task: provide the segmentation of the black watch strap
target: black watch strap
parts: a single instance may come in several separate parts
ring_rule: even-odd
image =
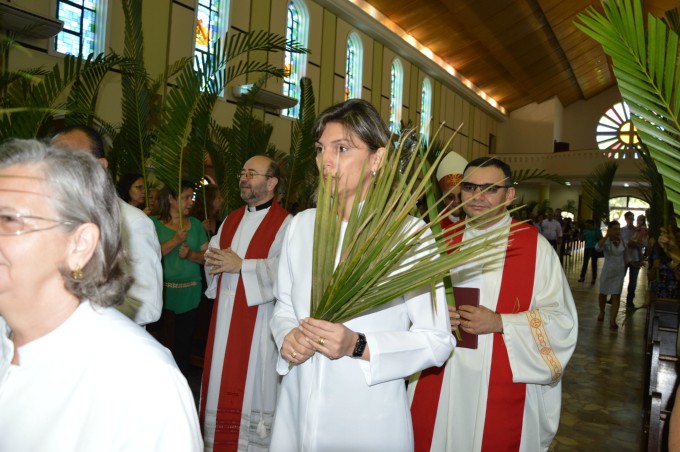
[[[358,334],[358,338],[353,352],[352,357],[357,358],[362,357],[367,344],[366,338],[364,334],[362,333],[356,333]]]

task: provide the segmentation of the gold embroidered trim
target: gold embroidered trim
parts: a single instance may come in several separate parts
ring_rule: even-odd
[[[551,378],[553,383],[560,379],[562,375],[563,369],[551,345],[541,317],[539,310],[533,310],[525,312],[532,334],[541,356],[551,371]]]
[[[163,286],[169,288],[173,288],[178,289],[192,287],[198,285],[198,281],[191,281],[193,282],[181,283],[177,283],[165,282],[164,281]]]

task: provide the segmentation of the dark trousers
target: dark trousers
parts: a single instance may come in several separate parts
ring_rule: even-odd
[[[629,281],[627,289],[627,304],[632,304],[634,299],[637,283],[638,276],[640,271],[640,267],[635,266],[627,265],[627,269],[628,273]]]
[[[596,281],[597,275],[597,265],[598,255],[597,251],[593,248],[584,248],[584,259],[581,271],[580,279],[584,280],[585,276],[590,261],[592,270],[592,282]]]
[[[184,313],[174,315],[174,341],[172,351],[176,362],[181,371],[186,375],[191,366],[191,358],[193,339],[198,309],[193,309]]]

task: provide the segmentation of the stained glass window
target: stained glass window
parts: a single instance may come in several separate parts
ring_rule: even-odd
[[[402,97],[403,85],[403,70],[400,60],[395,58],[392,63],[390,72],[391,76],[390,87],[390,112],[389,127],[392,132],[399,133],[401,116]]]
[[[356,98],[361,98],[362,78],[362,70],[363,52],[362,41],[356,32],[353,32],[349,35],[347,43],[346,66],[345,89],[345,100]]]
[[[300,80],[305,74],[306,58],[304,54],[285,52],[284,61],[284,69],[283,94],[300,100]],[[300,0],[291,0],[288,6],[286,36],[286,40],[295,41],[304,47],[307,46],[308,29],[306,5]],[[299,103],[293,107],[282,111],[282,115],[297,118],[299,115]]]
[[[421,116],[420,133],[424,143],[428,143],[430,135],[430,123],[432,115],[432,85],[429,79],[425,78],[422,85],[421,100]]]
[[[223,37],[226,31],[226,22],[224,18],[227,14],[226,7],[229,1],[225,0],[198,0],[197,11],[197,16],[195,34],[195,50],[196,54],[199,58],[209,56],[212,50],[212,47],[218,37]],[[197,64],[196,59],[194,64]]]
[[[105,2],[101,0],[57,0],[57,18],[64,22],[64,27],[56,36],[54,40],[54,49],[61,54],[81,55],[85,58],[92,53],[99,53],[104,51],[104,9]]]
[[[623,101],[616,104],[605,113],[599,120],[596,130],[596,138],[599,150],[600,149],[609,151],[608,156],[616,159],[621,158],[625,158],[629,153],[622,151],[639,149],[640,145],[639,137],[631,119],[631,114],[629,108]],[[633,157],[638,158],[637,152],[633,152]]]

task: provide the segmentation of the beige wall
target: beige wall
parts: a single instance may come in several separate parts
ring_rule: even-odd
[[[400,59],[404,72],[401,116],[404,121],[410,120],[418,127],[420,120],[422,79],[427,75],[433,86],[433,131],[443,122],[440,137],[445,140],[451,138],[454,130],[462,123],[461,131],[452,141],[453,149],[470,158],[488,153],[489,133],[497,134],[498,121],[465,99],[444,76],[438,78],[404,56],[403,48],[380,41],[311,0],[307,0],[310,33],[308,44],[311,52],[304,72],[312,81],[319,110],[343,100],[346,44],[349,33],[355,31],[361,36],[363,47],[363,80],[362,98],[369,100],[376,105],[386,121],[389,117],[389,75],[391,62],[395,57]],[[195,0],[157,0],[143,2],[143,18],[147,69],[152,76],[160,74],[167,65],[183,57],[192,57],[195,14]],[[287,0],[230,0],[229,30],[246,30],[264,29],[280,34],[285,34]],[[32,48],[10,52],[9,68],[25,68],[43,65],[49,67],[60,62],[61,58],[48,50],[49,40],[26,41]],[[120,80],[116,73],[108,76],[101,92],[98,111],[107,120],[113,123],[120,121]],[[119,1],[109,0],[108,29],[106,47],[122,53],[123,47],[123,16]],[[288,150],[292,123],[291,119],[268,113],[262,113],[266,120],[274,124],[274,140],[278,148]],[[45,15],[54,15],[54,0],[16,0],[16,4]],[[221,124],[229,124],[234,111],[233,100],[227,91],[226,99],[220,100],[215,109],[215,117]],[[250,56],[256,58],[266,58],[272,64],[283,65],[283,54]],[[266,88],[274,91],[281,91],[281,81],[271,79]]]

